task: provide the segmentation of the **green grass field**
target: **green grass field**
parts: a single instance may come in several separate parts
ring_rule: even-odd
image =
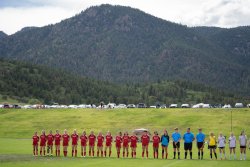
[[[141,159],[141,150],[140,143],[137,149],[137,159],[119,159],[115,158],[115,148],[113,148],[112,158],[91,158],[37,157],[32,157],[32,143],[31,138],[35,130],[39,132],[44,128],[46,131],[59,129],[61,132],[66,128],[70,133],[76,128],[80,134],[84,129],[89,133],[92,129],[96,133],[100,131],[106,133],[109,129],[114,137],[118,131],[128,131],[130,134],[134,128],[147,128],[152,132],[156,130],[161,133],[166,128],[170,135],[173,131],[174,127],[178,126],[182,135],[187,127],[191,127],[192,132],[196,135],[198,127],[202,127],[205,134],[207,134],[212,130],[217,136],[220,131],[228,137],[231,130],[231,110],[233,118],[233,131],[238,138],[240,132],[243,128],[248,135],[250,131],[250,109],[121,109],[109,110],[87,109],[68,109],[46,110],[28,110],[0,109],[0,166],[30,166],[34,167],[41,166],[118,166],[170,166],[178,166],[182,167],[191,166],[219,166],[223,167],[242,166],[250,166],[250,150],[247,150],[247,161],[241,161],[237,160],[233,161],[228,160],[224,161],[217,160],[211,161],[209,158],[208,149],[205,149],[204,160],[184,160],[183,141],[181,144],[181,156],[182,160],[172,160],[173,155],[172,150],[172,145],[169,146],[169,159],[165,160],[159,159],[154,161],[152,154],[152,144],[149,148],[150,154],[150,159]],[[197,150],[194,146],[193,153],[193,158],[197,159]],[[239,148],[237,148],[237,156],[239,159]],[[229,150],[227,145],[226,150],[228,155]],[[78,156],[80,154],[78,148]]]

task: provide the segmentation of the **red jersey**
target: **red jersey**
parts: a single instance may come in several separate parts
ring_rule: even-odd
[[[38,145],[39,140],[39,136],[35,135],[32,137],[33,141],[33,145]]]
[[[112,135],[107,135],[106,138],[106,146],[111,146],[112,141],[113,139]]]
[[[148,135],[142,135],[141,138],[142,145],[145,146],[149,144],[149,140],[150,140]]]
[[[81,142],[81,146],[86,146],[87,144],[87,139],[88,139],[86,135],[81,135],[80,138]]]
[[[130,137],[131,145],[131,147],[136,147],[137,145],[137,143],[138,137],[134,135]]]
[[[152,137],[153,143],[153,147],[159,147],[160,139],[161,138],[157,135],[155,135]]]
[[[46,144],[46,135],[40,135],[40,146],[45,146]]]
[[[70,140],[70,136],[67,134],[63,134],[62,136],[63,142],[63,146],[68,146],[69,140]]]
[[[116,136],[116,141],[115,139],[116,143],[116,147],[120,148],[121,146],[122,141],[122,137],[120,136]]]
[[[89,138],[89,146],[94,146],[95,145],[96,137],[95,135],[89,135],[88,140]]]
[[[72,145],[77,145],[78,139],[79,139],[78,134],[72,134],[71,137],[72,141]]]
[[[60,134],[56,134],[54,135],[55,145],[60,145],[61,137],[61,135]]]
[[[98,147],[102,147],[103,145],[104,137],[101,135],[102,136],[98,135],[97,138],[97,145]]]
[[[47,145],[51,146],[52,144],[53,146],[54,136],[53,134],[49,134],[48,136],[47,134]]]
[[[130,140],[130,137],[128,135],[124,135],[122,139],[123,143],[123,147],[128,147],[128,144]]]

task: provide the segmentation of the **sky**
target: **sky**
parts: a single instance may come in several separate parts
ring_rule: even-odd
[[[89,7],[104,4],[120,5],[133,7],[160,18],[173,22],[189,26],[212,26],[230,28],[239,26],[250,25],[250,0],[0,0],[0,30],[10,35],[20,30],[25,27],[31,26],[35,26],[39,27],[59,22],[64,19],[71,17],[79,13]]]

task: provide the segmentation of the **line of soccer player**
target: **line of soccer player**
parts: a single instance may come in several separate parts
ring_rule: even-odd
[[[65,129],[62,136],[57,129],[55,134],[53,135],[51,130],[46,136],[44,129],[39,137],[36,131],[32,139],[33,139],[33,155],[36,156],[38,155],[38,146],[40,141],[40,155],[45,157],[46,149],[46,143],[47,145],[47,155],[53,156],[53,142],[55,145],[55,155],[60,157],[60,150],[61,142],[62,140],[63,153],[66,158],[68,152],[68,148],[70,140],[72,140],[72,158],[73,156],[77,157],[77,147],[79,139],[81,143],[81,156],[84,157],[86,156],[86,147],[88,143],[89,149],[89,156],[95,157],[95,151],[94,147],[97,146],[97,157],[101,156],[102,157],[111,156],[111,151],[112,143],[114,140],[118,159],[122,148],[123,157],[129,157],[129,145],[131,149],[131,157],[136,159],[136,150],[137,146],[138,138],[134,132],[130,137],[126,131],[123,135],[120,131],[114,139],[109,131],[105,137],[104,137],[100,131],[96,137],[93,131],[87,137],[85,130],[79,137],[76,130],[70,136]],[[184,156],[186,160],[189,151],[190,159],[192,159],[192,145],[194,140],[197,140],[198,155],[198,159],[203,159],[203,153],[205,142],[205,135],[200,127],[195,138],[193,134],[188,127],[186,132],[183,136],[185,153]],[[159,146],[161,143],[162,149],[162,159],[168,158],[168,146],[170,142],[170,138],[166,129],[161,137],[155,131],[152,138],[153,148],[153,156],[158,159],[159,153]],[[224,159],[226,159],[225,149],[226,139],[221,133],[219,134],[218,141],[214,134],[210,133],[208,141],[208,147],[210,151],[210,158],[213,159],[213,152],[216,159],[217,159],[216,149],[218,144],[220,154],[220,158],[223,159],[222,154],[224,154]],[[175,132],[171,135],[173,142],[173,159],[176,159],[176,152],[180,160],[180,147],[181,135],[178,131],[178,128],[175,128]],[[240,159],[246,160],[246,155],[247,137],[243,130],[239,137],[240,149]],[[141,135],[142,151],[142,157],[148,158],[148,149],[150,138],[146,131]],[[236,145],[236,137],[231,133],[229,138],[229,142],[230,154],[229,159],[236,159],[235,151]],[[105,148],[103,143],[105,142]],[[250,141],[249,144],[250,147]]]

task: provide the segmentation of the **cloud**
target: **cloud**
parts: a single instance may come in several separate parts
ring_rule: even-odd
[[[250,0],[173,0],[99,0],[0,0],[0,30],[2,30],[8,34],[12,34],[24,27],[29,26],[42,26],[59,22],[63,19],[69,18],[91,6],[94,6],[102,4],[108,4],[128,6],[139,9],[155,16],[174,22],[184,24],[190,26],[208,26],[229,27],[233,27],[245,25],[250,25]]]

